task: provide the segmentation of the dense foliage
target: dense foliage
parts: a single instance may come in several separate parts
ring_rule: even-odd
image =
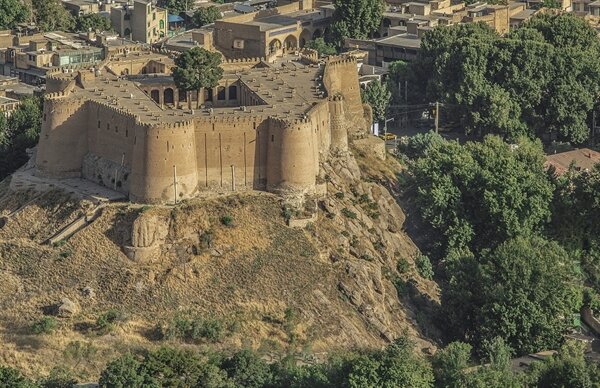
[[[380,27],[383,16],[385,5],[383,0],[334,0],[335,10],[334,16],[335,20],[332,27],[334,38],[340,46],[343,44],[343,39],[347,38],[364,39],[369,37]]]
[[[33,7],[34,9],[35,21],[42,31],[71,31],[75,26],[75,18],[69,13],[60,0],[32,0]]]
[[[565,332],[572,324],[572,314],[578,312],[582,304],[582,277],[573,258],[573,251],[548,238],[558,237],[578,247],[583,244],[578,238],[595,239],[596,227],[592,216],[573,231],[568,227],[596,206],[591,202],[594,191],[588,178],[596,171],[553,180],[543,167],[543,153],[539,143],[522,138],[515,144],[506,143],[496,136],[487,136],[480,142],[468,142],[462,145],[455,141],[446,141],[438,135],[430,133],[413,137],[399,149],[408,157],[409,183],[426,230],[431,230],[430,249],[437,263],[442,295],[442,313],[445,333],[449,339],[467,341],[478,355],[484,354],[489,343],[499,336],[518,355],[560,347]],[[547,228],[553,224],[562,225],[566,220],[564,233],[559,227]],[[551,216],[560,217],[550,224]]]
[[[221,62],[221,54],[211,52],[199,47],[195,47],[180,54],[175,60],[175,67],[173,70],[173,77],[178,89],[186,91],[194,91],[203,88],[212,88],[216,87],[223,74],[223,70],[220,66]]]
[[[108,31],[112,28],[110,19],[99,14],[88,14],[77,17],[75,21],[75,30],[80,32],[95,31]]]
[[[337,50],[335,45],[326,42],[324,38],[318,37],[317,39],[311,40],[307,42],[305,47],[311,49],[315,50],[321,55],[337,55]]]
[[[0,158],[3,162],[0,165],[0,179],[3,179],[27,161],[26,149],[36,146],[41,126],[42,113],[42,100],[38,97],[25,98],[8,119],[2,114],[0,114]]]
[[[26,22],[29,18],[31,12],[30,8],[26,4],[19,0],[0,0],[0,30],[9,29],[14,27],[18,23]]]
[[[468,255],[452,257],[448,262],[450,278],[442,293],[442,304],[448,324],[448,334],[456,338],[469,341],[479,352],[498,335],[518,354],[532,353],[545,349],[556,349],[562,342],[563,335],[570,322],[572,312],[578,311],[577,291],[572,289],[573,276],[568,254],[558,244],[539,237],[519,237],[504,242],[495,249],[476,256]]]
[[[386,119],[386,115],[391,98],[391,93],[386,84],[376,80],[369,83],[365,89],[361,91],[363,102],[364,102],[370,105],[373,111],[373,117],[374,121],[383,121]]]
[[[478,135],[496,133],[513,140],[523,135],[531,137],[545,135],[551,135],[577,144],[587,140],[589,115],[600,90],[600,42],[595,31],[583,20],[571,14],[550,15],[544,14],[535,17],[503,38],[483,24],[467,24],[435,29],[425,35],[418,59],[411,65],[409,78],[413,89],[411,96],[427,102],[442,101],[448,115],[459,119],[465,131]]]
[[[99,386],[109,388],[176,387],[181,388],[203,387],[226,388],[242,387],[251,388],[350,388],[410,387],[414,388],[441,387],[471,388],[540,387],[591,387],[600,379],[600,369],[593,363],[585,360],[583,350],[578,344],[568,343],[554,356],[542,362],[535,363],[527,372],[516,373],[511,370],[510,349],[501,339],[495,338],[487,345],[483,361],[487,364],[476,366],[470,355],[471,348],[468,344],[455,342],[438,351],[431,360],[418,356],[413,350],[413,345],[403,336],[383,350],[333,355],[323,363],[299,366],[289,358],[268,365],[257,353],[250,350],[241,350],[227,357],[219,353],[200,353],[189,350],[166,348],[134,354],[127,354],[111,361],[100,374]],[[0,387],[22,388],[70,388],[76,381],[68,370],[61,368],[53,369],[48,376],[36,382],[24,376],[17,369],[0,367]]]
[[[222,17],[221,12],[216,6],[212,6],[208,7],[201,7],[196,10],[193,15],[193,22],[196,27],[201,27],[205,25],[213,23]]]
[[[493,247],[506,239],[538,230],[550,215],[550,203],[552,196],[552,187],[543,169],[543,153],[540,144],[523,139],[513,146],[503,142],[498,136],[488,136],[481,142],[469,142],[463,146],[457,142],[443,141],[433,141],[424,151],[424,156],[417,159],[411,168],[416,188],[416,198],[424,218],[439,237],[436,242],[442,253],[457,249],[467,249],[477,253],[483,248]]]

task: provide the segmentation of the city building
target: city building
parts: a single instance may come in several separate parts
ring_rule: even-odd
[[[154,5],[152,1],[146,0],[134,0],[132,6],[128,3],[113,6],[110,10],[110,17],[113,29],[122,37],[135,41],[145,43],[153,43],[159,41],[167,36],[168,20],[167,10]]]

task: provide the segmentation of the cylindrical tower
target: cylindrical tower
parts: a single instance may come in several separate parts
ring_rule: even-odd
[[[83,100],[65,97],[63,92],[45,96],[41,129],[36,158],[36,174],[41,176],[62,177],[80,177],[83,158],[87,152],[88,148],[87,140],[88,136],[88,117],[87,106]]]
[[[330,122],[331,144],[331,150],[335,152],[346,152],[348,149],[348,137],[344,109],[344,100],[342,96],[339,95],[329,98],[329,107],[331,120]]]
[[[198,180],[196,157],[196,149],[193,122],[183,122],[166,125],[142,125],[136,131],[137,140],[134,146],[134,161],[132,165],[130,195],[131,201],[147,203],[159,203],[174,202],[194,196],[197,190]]]
[[[309,120],[298,120],[293,123],[272,119],[268,149],[267,182],[267,190],[273,192],[281,194],[298,194],[314,192],[316,176],[318,171],[317,164],[313,154],[314,143],[316,139]]]

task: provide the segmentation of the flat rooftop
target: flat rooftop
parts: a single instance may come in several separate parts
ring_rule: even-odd
[[[421,40],[418,36],[411,34],[398,34],[378,40],[377,43],[379,45],[383,45],[397,47],[412,48],[416,49],[420,48]]]
[[[240,117],[268,116],[289,119],[300,119],[318,102],[323,101],[323,96],[320,91],[320,83],[318,79],[321,69],[317,66],[308,66],[300,63],[298,57],[288,56],[266,68],[254,68],[223,75],[232,80],[238,80],[260,97],[264,101],[264,105],[248,106],[243,110],[239,107],[219,107],[193,110],[193,114],[188,110],[164,108],[157,104],[137,86],[147,83],[171,83],[171,76],[164,74],[120,78],[110,75],[101,75],[85,81],[85,88],[76,88],[73,93],[75,97],[82,97],[89,100],[110,105],[134,115],[143,123],[154,124],[161,122],[172,123],[191,120],[197,117],[223,116]]]

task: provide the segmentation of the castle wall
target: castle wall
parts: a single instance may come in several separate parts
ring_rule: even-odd
[[[40,138],[36,159],[37,173],[41,175],[49,175],[59,177],[80,177],[82,161],[87,151],[88,144],[87,133],[82,124],[88,121],[87,103],[82,99],[66,98],[63,92],[47,95],[44,105]]]
[[[196,161],[196,148],[193,122],[185,122],[172,125],[159,124],[151,126],[146,125],[140,132],[141,137],[139,147],[136,143],[134,154],[143,154],[143,158],[138,158],[132,167],[130,199],[137,202],[156,203],[173,202],[175,198],[178,200],[190,198],[197,194],[198,176]],[[174,195],[177,190],[177,197]]]
[[[265,145],[267,130],[265,119],[261,117],[241,118],[233,117],[229,119],[215,118],[196,120],[196,162],[198,173],[198,186],[200,191],[234,191],[254,189],[264,189],[266,185],[266,149]]]
[[[310,193],[314,191],[318,169],[318,158],[314,158],[315,144],[318,140],[309,120],[299,120],[292,122],[271,118],[270,122],[267,152],[267,190],[273,192],[285,195]]]
[[[323,82],[327,91],[329,96],[341,95],[344,99],[345,103],[345,112],[348,122],[355,124],[350,127],[350,133],[354,135],[366,133],[368,126],[364,119],[364,110],[361,98],[356,59],[348,57],[333,57],[328,62],[325,67],[323,78]]]

